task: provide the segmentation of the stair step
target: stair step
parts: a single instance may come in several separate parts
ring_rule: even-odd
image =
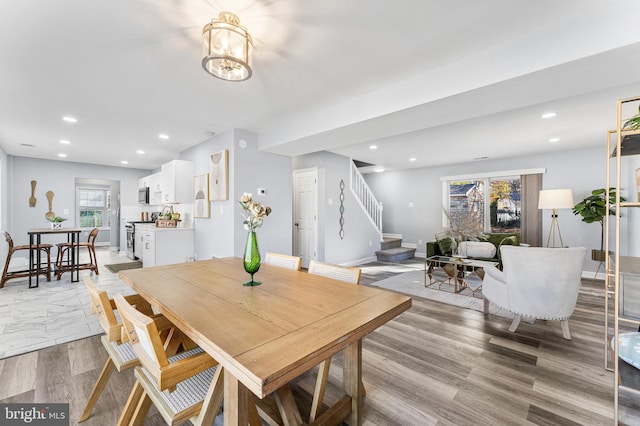
[[[385,250],[395,248],[400,248],[402,244],[402,239],[400,238],[391,238],[385,237],[381,243],[381,250]]]
[[[385,262],[396,262],[412,258],[415,256],[416,248],[410,248],[398,247],[389,249],[377,251],[375,253],[377,257],[378,261]]]

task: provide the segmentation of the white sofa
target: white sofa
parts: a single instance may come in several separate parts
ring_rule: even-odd
[[[504,309],[514,313],[514,319],[508,331],[515,332],[523,316],[539,319],[562,321],[563,338],[571,340],[568,319],[573,313],[581,284],[581,276],[587,250],[583,247],[569,248],[552,248],[509,246],[501,246],[501,255],[503,267],[502,271],[496,268],[485,268],[485,275],[482,288],[483,295],[487,300]]]

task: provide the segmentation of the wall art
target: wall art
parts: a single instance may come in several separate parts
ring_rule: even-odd
[[[210,216],[209,182],[209,173],[205,173],[194,177],[194,218],[209,218]]]
[[[223,201],[228,200],[228,151],[226,149],[210,155],[210,170],[211,174],[210,179],[210,201]]]

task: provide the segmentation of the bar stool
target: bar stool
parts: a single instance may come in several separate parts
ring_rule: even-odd
[[[99,230],[98,228],[94,228],[90,231],[87,242],[79,242],[74,245],[68,242],[60,243],[57,244],[58,250],[56,265],[57,263],[56,272],[56,279],[60,280],[63,273],[71,270],[69,249],[74,249],[78,247],[87,247],[90,261],[79,265],[79,270],[91,270],[97,275],[99,275],[98,267],[95,250],[95,240],[98,234]],[[75,262],[79,262],[78,258]]]
[[[16,278],[29,277],[29,265],[27,265],[26,269],[18,269],[9,271],[10,262],[13,254],[19,251],[30,250],[30,245],[22,245],[14,246],[14,244],[11,236],[8,232],[3,231],[4,236],[8,246],[7,256],[0,283],[0,288],[3,288],[6,281]],[[47,276],[47,281],[51,281],[51,244],[40,244],[35,248],[47,254],[47,259],[46,267],[42,269],[41,265],[30,265],[34,268],[40,266],[35,273],[45,275]]]

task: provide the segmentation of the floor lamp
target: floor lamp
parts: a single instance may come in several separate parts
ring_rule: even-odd
[[[539,209],[552,209],[552,218],[547,243],[547,247],[556,247],[556,232],[560,243],[560,247],[564,247],[559,225],[558,220],[557,209],[574,208],[573,194],[571,189],[555,189],[551,190],[541,190],[539,194]]]

